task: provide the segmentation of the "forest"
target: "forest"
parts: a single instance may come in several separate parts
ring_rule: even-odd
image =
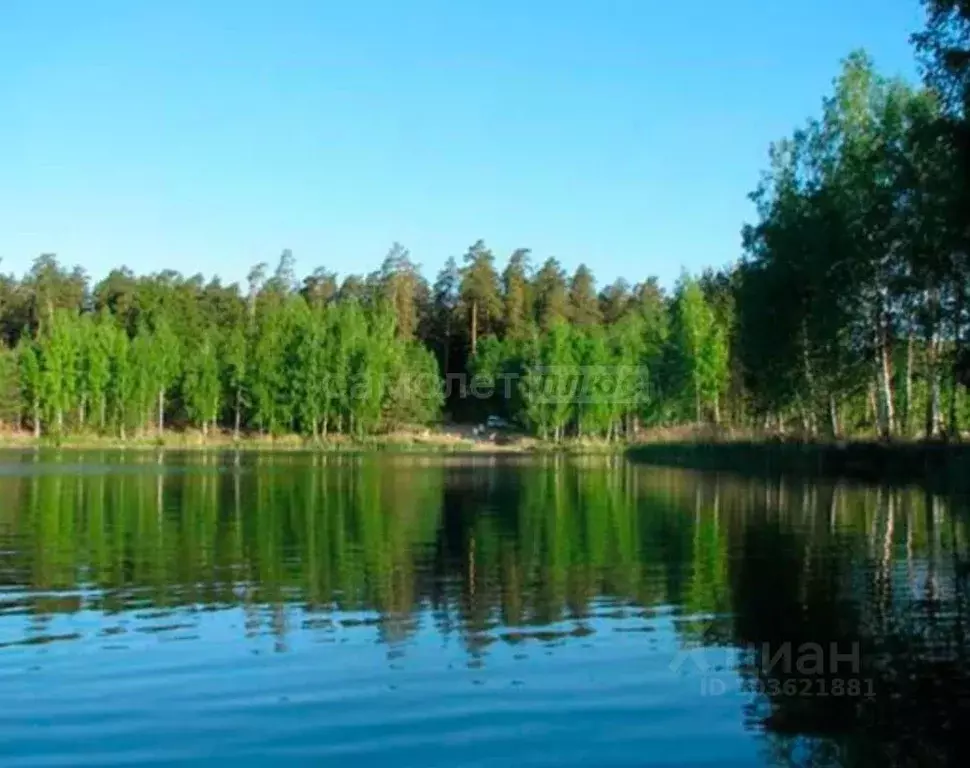
[[[706,423],[809,435],[958,436],[970,418],[970,348],[970,4],[965,0],[926,0],[927,24],[913,39],[924,77],[919,86],[881,75],[865,52],[851,53],[816,115],[770,147],[768,166],[751,196],[757,216],[742,229],[742,251],[736,264],[681,277],[669,292],[651,277],[633,284],[621,279],[601,288],[585,264],[569,275],[555,258],[535,259],[530,249],[517,249],[503,262],[479,239],[459,259],[451,258],[431,283],[403,244],[394,243],[378,272],[342,277],[323,266],[299,280],[293,254],[284,250],[274,270],[262,263],[251,269],[245,286],[168,271],[142,276],[122,267],[93,283],[81,268],[67,268],[52,254],[42,254],[24,276],[0,275],[0,420],[6,429],[29,430],[38,436],[93,432],[124,438],[177,428],[273,435],[297,433],[318,441],[337,434],[361,436],[404,427],[501,415],[544,440],[568,437],[629,438],[643,428]]]

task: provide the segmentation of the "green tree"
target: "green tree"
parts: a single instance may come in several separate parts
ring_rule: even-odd
[[[301,293],[309,306],[316,311],[335,299],[338,292],[336,274],[320,266],[310,275],[304,279]]]
[[[569,298],[565,272],[557,260],[549,257],[535,275],[533,283],[533,288],[535,299],[536,320],[540,328],[545,331],[551,330],[556,324],[568,320],[569,314]]]
[[[58,436],[65,432],[65,415],[73,407],[78,386],[77,366],[78,348],[77,318],[70,310],[55,309],[44,324],[38,339],[40,370],[40,386],[41,406],[45,412],[45,419]]]
[[[166,397],[167,392],[177,381],[181,373],[179,341],[166,317],[162,316],[155,321],[153,332],[144,342],[151,347],[146,357],[149,361],[149,369],[157,400],[157,428],[159,436],[164,432]]]
[[[719,420],[718,397],[726,375],[726,341],[723,330],[715,324],[713,313],[708,305],[698,281],[684,274],[678,284],[674,306],[674,323],[673,338],[682,377],[693,404],[696,422],[701,422],[705,406],[711,408],[715,422]]]
[[[479,335],[492,332],[502,312],[502,304],[499,280],[494,264],[494,256],[480,239],[470,247],[464,257],[464,266],[461,271],[461,282],[459,288],[459,305],[468,318],[470,350],[471,355],[475,354]]]
[[[603,322],[609,325],[614,324],[624,316],[630,307],[631,297],[629,284],[624,278],[619,278],[602,290],[599,296],[600,308]]]
[[[10,425],[19,428],[21,413],[20,374],[16,352],[0,344],[0,428],[6,427]]]
[[[585,264],[580,264],[573,276],[569,288],[569,320],[577,326],[586,327],[602,324],[603,318],[595,286],[595,280],[591,271]]]
[[[442,371],[446,374],[453,370],[453,350],[461,303],[461,273],[454,258],[449,257],[436,279],[432,289],[431,326],[431,345],[435,353]]]
[[[111,375],[109,379],[108,395],[109,409],[112,415],[112,419],[121,439],[125,439],[134,408],[133,404],[136,380],[131,350],[132,346],[126,332],[119,328],[109,326],[105,332],[105,339],[109,353]]]
[[[558,442],[563,438],[567,427],[575,413],[575,402],[580,384],[570,326],[564,322],[555,323],[543,337],[532,359],[527,363],[526,372],[521,384],[526,417],[536,429],[543,440],[549,437]]]
[[[182,391],[185,397],[185,403],[189,417],[201,427],[204,437],[208,436],[209,430],[216,423],[221,403],[221,389],[219,359],[219,340],[216,332],[209,328],[198,342],[191,355],[186,358]]]
[[[332,354],[329,348],[330,337],[326,322],[329,317],[325,310],[317,309],[306,313],[301,324],[296,327],[295,350],[293,370],[293,381],[296,392],[297,415],[303,433],[317,440],[328,411],[328,360]]]
[[[380,292],[383,299],[394,310],[398,337],[408,341],[415,338],[429,302],[429,289],[417,266],[411,259],[408,250],[398,243],[394,243],[383,263],[379,275]]]
[[[502,275],[502,282],[504,309],[504,320],[503,324],[505,337],[518,340],[524,339],[531,335],[533,326],[533,299],[530,281],[531,274],[530,253],[529,249],[517,249],[511,256],[508,264]]]
[[[248,403],[246,386],[250,380],[247,364],[249,353],[249,341],[244,327],[236,323],[223,335],[221,352],[222,360],[221,368],[225,390],[227,394],[225,399],[231,404],[234,439],[239,439],[244,410]]]
[[[623,435],[631,436],[634,429],[634,420],[639,412],[643,412],[650,403],[647,399],[649,382],[645,378],[647,345],[646,323],[642,315],[636,312],[630,312],[609,328],[607,339],[613,375],[607,376],[602,384],[602,397],[606,406],[608,423],[607,435],[610,440]]]
[[[576,420],[577,432],[580,437],[604,435],[608,433],[612,418],[613,406],[611,399],[615,393],[611,391],[617,372],[607,341],[606,330],[600,326],[592,326],[574,335],[575,352],[574,356],[580,366],[579,381],[580,390],[576,400]]]

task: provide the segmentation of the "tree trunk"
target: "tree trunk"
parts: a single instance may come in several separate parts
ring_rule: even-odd
[[[948,439],[954,439],[959,440],[958,407],[959,390],[956,367],[954,365],[950,377],[950,395],[949,412],[947,434],[948,432]]]
[[[698,380],[696,375],[694,376],[695,410],[695,418],[696,424],[700,424],[702,420],[702,409],[700,389]]]
[[[234,420],[234,433],[233,431],[234,440],[238,440],[240,435],[241,417],[241,388],[237,387],[236,392],[236,396]]]
[[[41,434],[41,423],[39,402],[38,404],[35,400],[33,411],[33,433],[35,438],[40,438]]]
[[[799,411],[803,436],[804,435],[811,435],[811,419],[809,411],[806,407],[803,402],[799,402]]]
[[[832,437],[836,439],[840,438],[840,431],[838,415],[838,408],[834,395],[829,395],[829,410],[830,426]]]
[[[866,408],[866,422],[873,425],[874,431],[878,432],[879,425],[878,422],[878,409],[876,399],[876,388],[875,383],[871,383],[867,391]]]
[[[106,397],[102,394],[100,402],[99,425],[99,430],[103,433],[105,428],[106,422]]]
[[[912,416],[913,412],[912,403],[912,384],[914,353],[914,336],[911,330],[908,335],[907,344],[906,373],[905,371],[904,392],[905,404],[901,428],[904,435],[908,437],[912,434]]]
[[[881,318],[877,348],[877,359],[879,383],[878,387],[879,391],[880,424],[882,436],[888,439],[894,434],[894,407],[892,389],[892,363],[890,355],[888,333],[888,324],[885,318]]]
[[[948,425],[948,433],[951,439],[959,439],[958,411],[957,407],[959,393],[957,367],[956,363],[960,358],[961,346],[961,319],[963,311],[964,299],[963,293],[961,289],[958,294],[956,310],[954,314],[954,364],[950,366],[950,374],[951,394]]]
[[[471,313],[471,353],[474,357],[477,347],[477,324],[478,320],[477,313],[477,309],[478,305],[477,300],[474,300],[472,304]]]
[[[158,413],[157,418],[158,436],[161,437],[164,429],[164,400],[165,392],[164,388],[161,388],[158,393],[158,402],[157,407]]]
[[[816,404],[814,381],[814,374],[810,356],[806,317],[803,315],[801,326],[802,356],[803,373],[807,392],[807,405],[803,405],[804,413],[803,419],[805,432],[809,434],[814,434],[814,411]]]
[[[449,311],[445,321],[445,332],[443,342],[443,366],[446,377],[450,370],[449,366],[450,362],[451,328],[452,319]]]
[[[86,421],[86,405],[85,398],[82,397],[79,402],[78,410],[79,428],[84,429]]]
[[[940,386],[938,366],[938,340],[934,331],[930,338],[926,359],[928,395],[925,419],[925,437],[930,439],[936,436],[939,423],[940,405]]]

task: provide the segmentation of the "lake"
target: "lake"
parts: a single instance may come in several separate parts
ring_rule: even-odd
[[[63,452],[0,451],[0,761],[4,766],[181,764],[414,766],[939,765],[967,762],[953,736],[970,721],[967,604],[968,517],[964,501],[911,488],[756,479],[634,465],[620,458],[362,457],[303,454]]]

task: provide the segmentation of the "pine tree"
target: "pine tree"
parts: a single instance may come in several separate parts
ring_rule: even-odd
[[[557,260],[550,258],[542,266],[535,276],[533,283],[533,289],[535,300],[536,322],[542,330],[549,331],[557,324],[568,320],[569,314],[569,299],[565,273]]]
[[[432,346],[438,359],[441,371],[446,374],[458,369],[453,367],[453,347],[459,320],[461,273],[454,258],[450,256],[439,273],[432,289],[431,323],[432,327]]]
[[[494,266],[494,256],[485,246],[484,242],[479,240],[470,247],[464,257],[464,266],[461,271],[461,283],[459,289],[460,304],[468,319],[470,350],[471,355],[475,354],[479,336],[492,332],[502,311],[502,305],[499,279]]]
[[[626,314],[630,306],[631,299],[630,292],[630,287],[627,281],[619,277],[615,282],[604,288],[599,297],[601,315],[605,324],[610,325],[615,323]]]
[[[378,278],[381,297],[394,310],[398,337],[407,341],[414,339],[427,307],[429,290],[417,266],[412,262],[409,251],[398,243],[394,243],[383,263]]]
[[[502,281],[504,308],[504,334],[506,338],[517,340],[525,339],[532,333],[534,312],[531,279],[530,253],[528,249],[517,249],[511,256],[508,264],[502,275]]]
[[[602,324],[603,319],[595,287],[595,280],[591,271],[585,264],[581,264],[577,269],[570,283],[569,292],[569,320],[577,326],[588,327]]]

